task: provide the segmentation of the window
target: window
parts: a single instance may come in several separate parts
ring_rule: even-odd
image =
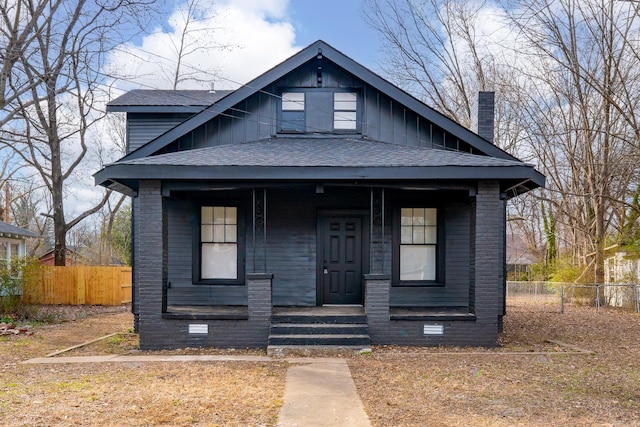
[[[305,132],[305,92],[282,92],[282,110],[281,131],[288,132]]]
[[[359,130],[358,109],[358,93],[328,88],[293,89],[282,92],[279,114],[279,131],[285,133],[302,133],[306,132],[313,133],[352,133]]]
[[[11,246],[11,258],[18,258],[19,254],[19,245],[16,243],[12,243]]]
[[[200,269],[200,276],[201,280],[212,279],[238,279],[238,215],[236,207],[222,206],[202,206],[201,211],[200,236],[200,254],[201,258]]]
[[[436,281],[438,277],[438,237],[437,208],[401,208],[400,213],[399,266],[399,281]]]
[[[334,129],[339,130],[357,130],[357,97],[356,93],[348,92],[336,92],[334,95]]]
[[[8,265],[9,257],[7,251],[8,253],[9,243],[7,242],[0,242],[0,267],[5,267]]]

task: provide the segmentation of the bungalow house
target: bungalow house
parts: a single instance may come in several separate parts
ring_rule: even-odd
[[[18,258],[23,258],[27,255],[26,246],[26,238],[37,238],[41,236],[31,231],[16,226],[0,220],[0,266],[5,267],[10,266],[11,260]],[[0,286],[0,297],[4,297],[8,295],[18,295],[22,292],[21,288],[17,288],[17,293],[13,290]]]
[[[133,197],[134,314],[142,349],[206,346],[227,347],[396,344],[405,345],[495,345],[505,312],[505,200],[544,185],[544,177],[533,168],[493,145],[493,93],[482,93],[479,102],[478,134],[457,124],[322,41],[318,41],[233,92],[134,90],[110,102],[108,111],[127,113],[128,155],[94,174],[96,183]]]

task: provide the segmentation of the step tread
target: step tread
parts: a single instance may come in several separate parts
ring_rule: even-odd
[[[369,325],[366,323],[276,323],[272,322],[271,325],[273,327],[290,327],[321,328],[325,327],[338,328],[347,328],[362,327],[366,327]]]
[[[319,315],[308,316],[306,315],[271,315],[271,323],[287,324],[296,323],[308,323],[316,324],[314,323],[335,324],[356,324],[367,323],[367,318],[363,315],[351,315],[343,316],[325,315],[327,316]]]
[[[267,345],[267,355],[272,356],[313,356],[313,355],[325,357],[330,356],[342,356],[346,352],[362,353],[363,352],[371,353],[371,348],[368,344],[356,345],[313,345],[275,344]]]
[[[313,339],[322,339],[326,338],[345,339],[370,339],[370,334],[271,334],[268,339],[277,339],[281,338],[290,339],[304,339],[308,338]]]

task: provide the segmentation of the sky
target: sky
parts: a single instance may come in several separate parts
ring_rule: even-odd
[[[192,31],[187,38],[187,46],[194,52],[185,58],[181,74],[189,78],[178,84],[178,89],[209,89],[212,82],[218,89],[233,89],[258,76],[316,40],[321,39],[375,72],[379,72],[378,35],[364,20],[361,0],[325,0],[318,2],[307,0],[216,0],[212,7],[210,1],[200,0],[199,21],[191,24]],[[115,87],[121,91],[137,88],[148,89],[171,89],[173,80],[171,76],[176,66],[176,51],[184,26],[184,7],[185,2],[168,2],[164,17],[150,33],[112,52],[105,68],[121,78]]]
[[[213,82],[215,89],[234,89],[260,75],[318,39],[322,39],[338,50],[375,72],[380,73],[379,40],[376,32],[368,26],[363,17],[361,0],[325,0],[318,2],[307,0],[215,0],[213,8],[211,0],[200,0],[199,20],[192,27],[191,38],[187,38],[188,48],[194,52],[183,60],[182,74],[192,78],[179,83],[178,89],[194,89],[209,90]],[[106,71],[120,78],[107,83],[112,88],[109,97],[113,99],[130,89],[171,89],[176,65],[175,46],[178,46],[184,21],[180,8],[187,2],[166,0],[166,10],[161,20],[144,36],[134,39],[131,43],[113,50],[107,58]],[[100,168],[97,157],[94,161],[87,160],[77,171],[77,180],[65,190],[72,201],[68,207],[72,214],[88,209],[100,196],[91,176]],[[99,138],[108,145],[108,127],[113,125],[104,120],[93,130],[95,140]],[[115,160],[122,155],[113,150],[107,159],[98,160],[107,163]],[[213,47],[221,44],[231,46],[228,50]]]
[[[372,70],[377,71],[379,44],[377,33],[364,21],[362,0],[326,0],[319,2],[307,0],[290,0],[287,10],[296,31],[296,43],[304,47],[320,38],[353,59]]]

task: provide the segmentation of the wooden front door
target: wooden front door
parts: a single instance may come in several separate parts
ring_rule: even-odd
[[[318,275],[321,286],[322,304],[362,304],[362,284],[363,252],[362,219],[358,217],[337,217],[327,216],[320,219],[320,226],[321,236],[318,236],[321,242],[318,255],[321,259],[318,265],[319,269]]]

